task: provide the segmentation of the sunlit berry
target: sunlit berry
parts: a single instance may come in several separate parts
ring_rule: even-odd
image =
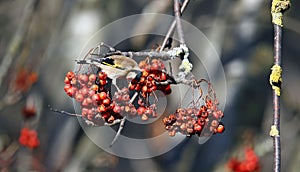
[[[65,85],[66,84],[70,84],[71,83],[68,77],[66,76],[64,80]]]
[[[104,100],[105,99],[107,98],[107,93],[105,92],[100,92],[99,95],[100,99]]]
[[[106,112],[107,109],[106,109],[105,105],[101,104],[102,105],[99,105],[97,109],[99,113],[100,112],[101,113]]]
[[[148,120],[148,116],[145,114],[143,114],[141,118],[141,120],[145,121]]]
[[[111,102],[109,98],[105,98],[103,101],[103,103],[105,106],[109,106]]]
[[[217,133],[223,133],[225,131],[225,127],[221,122],[216,129]]]
[[[100,85],[104,86],[105,84],[106,86],[107,81],[105,80],[101,80],[99,81]]]
[[[98,75],[100,80],[106,80],[107,76],[107,74],[103,72],[99,72],[99,74]]]
[[[75,77],[75,76],[74,72],[70,71],[65,75],[67,76],[69,80],[73,80],[71,79]]]

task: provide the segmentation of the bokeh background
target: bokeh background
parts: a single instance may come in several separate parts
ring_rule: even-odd
[[[272,171],[273,152],[272,140],[269,136],[269,130],[272,123],[272,107],[271,90],[268,79],[273,61],[273,30],[271,22],[270,7],[271,1],[255,0],[224,0],[220,1],[200,0],[191,1],[183,15],[183,19],[187,20],[201,30],[214,46],[221,59],[225,72],[227,84],[223,88],[227,95],[223,121],[227,130],[222,134],[214,136],[203,145],[199,145],[196,139],[187,139],[169,152],[153,158],[138,160],[120,158],[107,153],[92,143],[82,130],[77,119],[51,112],[48,105],[74,113],[73,103],[63,91],[63,80],[67,71],[73,70],[75,64],[74,59],[78,58],[83,46],[93,34],[106,25],[120,18],[130,15],[149,12],[154,13],[161,13],[173,15],[173,5],[171,0],[65,0],[0,0],[0,144],[0,171],[148,171],[228,171],[226,164],[231,157],[240,157],[245,147],[252,146],[260,157],[261,171]],[[300,99],[299,87],[300,83],[299,70],[300,15],[299,11],[300,3],[292,0],[292,8],[284,15],[283,44],[283,80],[281,102],[282,171],[296,172],[300,167],[299,107]],[[21,110],[29,103],[33,103],[37,111],[37,117],[28,122],[39,132],[40,146],[34,151],[18,146],[18,139],[21,128],[25,125]],[[161,44],[162,39],[150,35],[131,39],[116,47],[120,49],[137,51],[150,48],[156,44]],[[132,29],[153,29],[152,25],[156,25],[155,20],[138,20]],[[163,130],[163,126],[157,124],[149,126],[146,133],[151,136]],[[37,82],[28,81],[28,73],[37,74]],[[110,34],[99,38],[99,42],[113,37],[115,30]],[[125,133],[131,130],[127,129]]]

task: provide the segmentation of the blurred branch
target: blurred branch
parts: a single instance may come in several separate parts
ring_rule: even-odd
[[[7,72],[11,65],[15,57],[18,52],[21,45],[28,30],[30,22],[33,16],[33,11],[35,10],[35,6],[39,0],[29,0],[25,8],[24,12],[22,16],[21,22],[17,30],[9,44],[7,52],[4,57],[1,64],[0,65],[0,87],[1,87],[3,80],[7,73]]]

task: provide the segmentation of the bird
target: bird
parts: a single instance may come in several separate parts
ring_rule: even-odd
[[[112,79],[112,84],[114,84],[118,90],[120,90],[119,89],[116,84],[116,79],[117,79],[121,77],[131,78],[135,78],[136,74],[141,72],[141,70],[138,66],[137,62],[131,58],[126,56],[120,55],[111,55],[106,57],[102,58],[91,57],[87,59],[83,60],[77,60],[75,61],[79,64],[92,64],[100,68],[102,72],[106,73],[108,78]]]

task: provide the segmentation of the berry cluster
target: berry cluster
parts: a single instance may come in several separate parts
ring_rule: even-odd
[[[119,113],[123,115],[121,116],[126,116],[130,118],[133,118],[138,116],[140,117],[142,121],[145,121],[149,119],[147,118],[153,118],[157,117],[156,109],[156,105],[155,104],[149,105],[151,106],[146,106],[144,102],[145,99],[142,97],[138,97],[137,105],[136,106],[131,102],[130,97],[130,92],[128,88],[123,88],[123,89],[115,93],[115,94],[113,97],[114,107],[113,111],[116,113]]]
[[[222,133],[225,129],[223,124],[218,121],[224,116],[222,111],[217,109],[217,103],[214,103],[211,99],[207,99],[204,106],[203,104],[200,108],[193,107],[191,108],[181,108],[177,109],[175,113],[170,115],[167,117],[163,118],[163,122],[166,130],[168,130],[170,136],[174,136],[178,132],[179,132],[187,136],[191,136],[195,134],[203,136],[208,137],[212,134],[218,133]]]
[[[234,172],[249,172],[260,171],[260,166],[259,159],[255,152],[252,148],[245,148],[244,153],[244,159],[242,160],[238,160],[237,158],[233,158],[229,160],[228,164],[228,168]]]
[[[145,60],[140,62],[139,66],[142,71],[142,72],[133,79],[129,85],[129,90],[134,90],[140,93],[144,97],[146,97],[151,93],[156,90],[158,90],[162,91],[165,95],[169,95],[171,93],[171,89],[170,84],[165,84],[163,85],[158,83],[160,83],[166,81],[170,78],[168,74],[165,72],[163,72],[164,68],[165,68],[163,63],[161,60],[157,59],[152,59],[150,64],[148,59]]]
[[[111,99],[108,94],[108,92],[105,87],[107,83],[107,74],[103,72],[99,72],[98,74],[76,74],[71,71],[67,73],[64,81],[65,83],[64,89],[67,94],[81,104],[81,113],[82,117],[94,123],[98,124],[104,121],[108,123],[112,123],[116,119],[122,118],[118,113],[114,113],[113,110],[114,109]]]
[[[31,71],[27,69],[21,69],[17,74],[17,75],[14,82],[13,89],[15,91],[20,91],[25,92],[29,90],[33,84],[37,81],[38,77],[37,73],[33,71]]]
[[[31,149],[35,148],[39,146],[40,142],[38,138],[38,134],[37,134],[36,130],[31,130],[27,128],[22,128],[19,139],[19,143],[22,145]]]

